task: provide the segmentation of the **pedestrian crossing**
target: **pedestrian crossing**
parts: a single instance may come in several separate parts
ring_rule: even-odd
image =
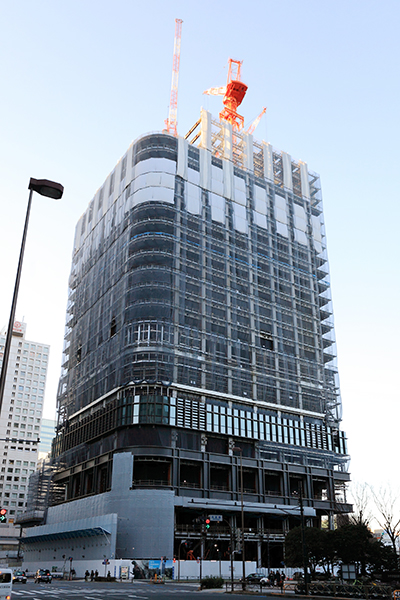
[[[80,600],[101,600],[121,597],[134,600],[148,600],[151,596],[165,592],[169,594],[187,594],[188,590],[181,587],[168,585],[166,586],[147,586],[143,589],[138,589],[128,584],[123,584],[119,587],[103,587],[89,588],[86,586],[72,586],[68,585],[58,585],[54,587],[47,585],[43,588],[27,589],[24,585],[23,589],[13,586],[12,598],[25,598],[31,600],[50,600],[76,598]]]
[[[13,587],[12,597],[17,596],[29,597],[48,598],[72,597],[87,598],[96,598],[96,600],[111,595],[123,595],[130,598],[144,599],[148,597],[147,592],[153,593],[153,590],[146,590],[146,593],[137,593],[134,591],[128,591],[125,586],[121,589],[99,588],[94,589],[71,587],[61,588],[59,587],[51,589],[33,590],[17,590]]]
[[[119,596],[117,595],[144,600],[148,597],[146,593],[137,593],[134,591],[128,591],[124,585],[124,588],[118,589],[102,588],[90,589],[82,587],[67,587],[63,588],[59,587],[51,589],[47,588],[42,590],[30,590],[26,589],[22,590],[17,590],[13,587],[12,597],[19,597],[17,596],[32,598],[60,598],[64,597],[93,598],[99,599],[100,598],[104,598],[110,595]]]

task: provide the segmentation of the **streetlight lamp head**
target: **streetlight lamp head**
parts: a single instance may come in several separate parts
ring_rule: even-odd
[[[31,177],[29,184],[28,189],[37,192],[38,194],[58,200],[62,198],[64,188],[61,184],[44,179],[38,180]]]

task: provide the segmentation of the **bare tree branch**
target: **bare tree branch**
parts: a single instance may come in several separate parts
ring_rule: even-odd
[[[374,490],[371,486],[371,493],[377,510],[379,514],[376,518],[377,521],[381,527],[387,534],[391,542],[394,551],[397,555],[397,540],[400,534],[400,505],[398,492],[393,490],[389,487],[380,487],[378,491]]]
[[[373,517],[371,506],[371,495],[372,495],[370,487],[367,483],[353,482],[350,487],[350,494],[353,506],[353,511],[349,516],[350,523],[357,525],[364,525],[368,527]]]

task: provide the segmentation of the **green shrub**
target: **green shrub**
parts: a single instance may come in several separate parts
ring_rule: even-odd
[[[200,580],[201,589],[213,589],[222,588],[224,583],[224,582],[223,578],[215,576],[211,576],[213,577],[206,577]]]

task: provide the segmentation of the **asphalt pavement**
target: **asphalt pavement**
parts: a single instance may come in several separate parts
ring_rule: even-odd
[[[55,580],[50,584],[35,584],[29,578],[27,584],[13,584],[12,600],[132,600],[177,600],[177,597],[184,595],[186,600],[198,600],[202,596],[210,600],[215,596],[221,600],[221,594],[225,593],[225,588],[218,590],[199,590],[199,584],[188,582],[183,583],[171,582],[163,584],[153,584],[148,581],[110,582],[60,581]],[[237,590],[243,600],[247,598],[254,600],[254,593],[247,594]],[[256,594],[260,597],[266,597],[270,595],[263,591]]]

